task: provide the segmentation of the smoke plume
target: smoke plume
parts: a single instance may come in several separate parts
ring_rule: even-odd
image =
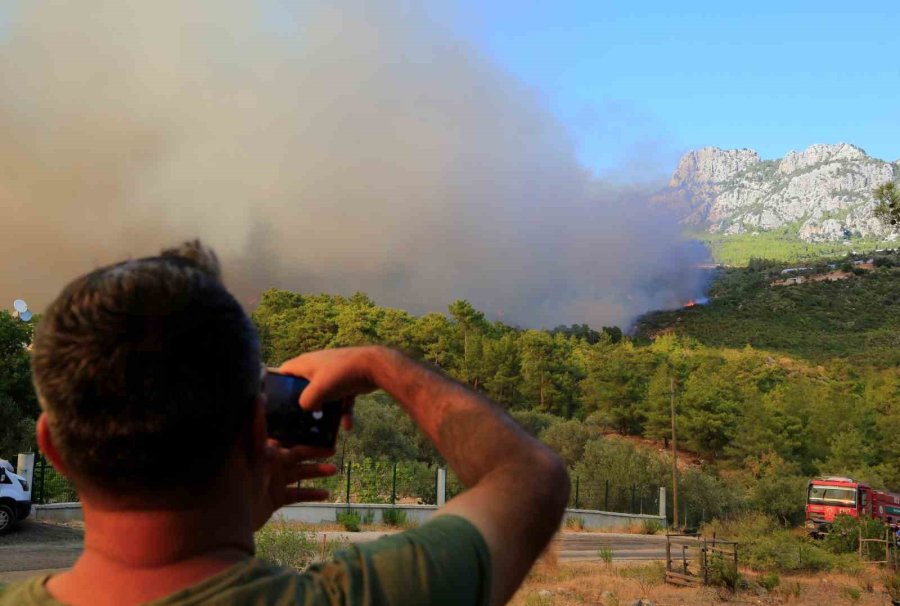
[[[454,299],[466,298],[494,318],[499,311],[508,322],[539,326],[576,322],[623,325],[643,310],[676,305],[699,294],[703,276],[693,268],[704,251],[681,240],[676,221],[648,208],[639,189],[601,184],[579,164],[566,131],[545,109],[535,93],[504,72],[469,43],[436,25],[421,5],[397,0],[250,1],[18,0],[0,20],[0,192],[4,254],[0,263],[0,301],[24,296],[38,311],[72,278],[101,264],[154,253],[185,238],[200,237],[220,252],[229,285],[248,306],[263,289],[274,286],[303,292],[368,293],[379,303],[419,312],[441,310]]]

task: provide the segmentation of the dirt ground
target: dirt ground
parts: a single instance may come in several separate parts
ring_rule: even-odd
[[[578,605],[631,606],[641,599],[656,606],[685,606],[715,604],[789,604],[818,606],[848,604],[871,606],[890,606],[891,602],[879,580],[879,572],[874,569],[855,577],[838,574],[824,574],[799,576],[781,576],[778,585],[768,592],[754,582],[760,575],[748,570],[741,570],[744,579],[751,582],[749,588],[732,595],[728,590],[709,587],[701,588],[683,588],[665,584],[662,580],[663,562],[641,563],[617,563],[607,564],[592,562],[558,563],[545,556],[535,567],[526,582],[510,603],[514,606],[573,606]]]

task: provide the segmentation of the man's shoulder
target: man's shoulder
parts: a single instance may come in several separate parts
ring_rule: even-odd
[[[50,574],[43,574],[7,584],[0,583],[0,606],[59,606],[60,603],[53,599],[43,587]]]
[[[254,559],[234,566],[221,573],[153,602],[159,606],[184,606],[211,603],[225,605],[232,604],[251,605],[272,603],[272,598],[293,604],[329,604],[318,596],[311,585],[309,576],[294,569],[280,567]],[[64,606],[50,594],[45,585],[51,575],[45,574],[19,581],[0,587],[0,606]]]

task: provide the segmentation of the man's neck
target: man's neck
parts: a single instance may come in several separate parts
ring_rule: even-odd
[[[75,606],[90,604],[99,606],[140,604],[163,597],[197,583],[253,555],[253,536],[249,512],[239,505],[239,500],[230,506],[208,507],[183,510],[119,511],[95,507],[89,501],[83,503],[85,526],[85,550],[71,571],[52,577],[46,587],[54,597],[63,602]]]

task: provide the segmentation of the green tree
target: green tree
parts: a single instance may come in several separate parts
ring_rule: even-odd
[[[733,437],[738,418],[738,413],[747,396],[735,382],[733,369],[723,360],[713,355],[705,355],[700,364],[694,368],[686,381],[680,403],[683,411],[678,418],[679,432],[684,441],[680,443],[697,452],[711,456],[718,456]]]
[[[522,381],[520,392],[526,399],[528,403],[545,412],[553,410],[555,401],[559,395],[554,380],[558,367],[554,341],[550,334],[544,331],[528,330],[520,338],[521,365]]]
[[[457,300],[449,306],[449,311],[456,327],[457,338],[461,344],[461,374],[460,379],[476,388],[483,382],[481,365],[483,352],[482,336],[489,326],[482,312],[478,311],[466,300]]]
[[[550,425],[540,436],[541,440],[562,457],[568,466],[572,467],[583,458],[584,448],[589,440],[602,436],[599,425],[574,419],[570,419]]]
[[[0,311],[0,394],[5,394],[18,404],[25,413],[36,416],[38,412],[37,402],[31,380],[29,347],[32,340],[35,320],[24,322],[5,311]]]
[[[485,375],[484,388],[490,397],[500,403],[509,406],[515,403],[519,397],[521,382],[521,362],[517,336],[514,332],[508,331],[497,339],[488,339],[484,345],[484,369]]]
[[[748,479],[749,506],[753,509],[776,517],[782,521],[785,526],[802,523],[805,513],[805,494],[808,478],[800,473],[799,465],[787,462],[774,452],[769,451],[754,459],[746,459],[744,469]]]
[[[23,322],[5,311],[0,311],[0,456],[11,457],[19,452],[26,452],[34,449],[34,421],[40,413],[31,380],[29,347],[33,336],[34,319],[30,322]]]
[[[510,412],[510,416],[530,434],[535,437],[538,437],[552,426],[562,421],[560,417],[535,410],[515,410]]]
[[[875,214],[881,221],[890,226],[895,227],[900,223],[900,190],[895,182],[889,181],[876,187],[873,194],[877,203],[875,210]]]
[[[33,416],[26,414],[16,402],[6,394],[0,393],[0,458],[12,459],[19,452],[34,452],[36,448],[35,429],[35,420]]]
[[[377,342],[378,338],[376,322],[378,311],[373,302],[365,294],[357,292],[349,300],[343,301],[339,300],[334,317],[337,330],[329,345],[337,347],[366,345]]]
[[[580,385],[582,406],[584,413],[589,414],[594,411],[602,411],[614,429],[624,434],[641,434],[646,412],[644,405],[649,378],[653,373],[655,365],[655,354],[646,348],[636,348],[632,343],[624,342],[617,345],[599,344],[592,347],[585,358],[585,376]]]
[[[425,360],[446,371],[451,371],[457,368],[456,362],[460,357],[454,342],[454,328],[448,319],[442,314],[434,312],[420,317],[415,321],[414,325],[410,330],[410,335],[420,356]]]
[[[412,460],[421,458],[415,434],[410,431],[405,419],[407,418],[396,404],[383,394],[373,394],[358,398],[354,408],[354,430],[348,433],[341,432],[342,437],[346,440],[346,444],[341,444],[340,451],[354,459],[366,457],[383,458],[393,461]]]
[[[644,435],[649,438],[664,439],[668,445],[668,440],[671,436],[671,412],[672,382],[673,378],[669,367],[662,363],[654,372],[648,384],[645,408]]]

